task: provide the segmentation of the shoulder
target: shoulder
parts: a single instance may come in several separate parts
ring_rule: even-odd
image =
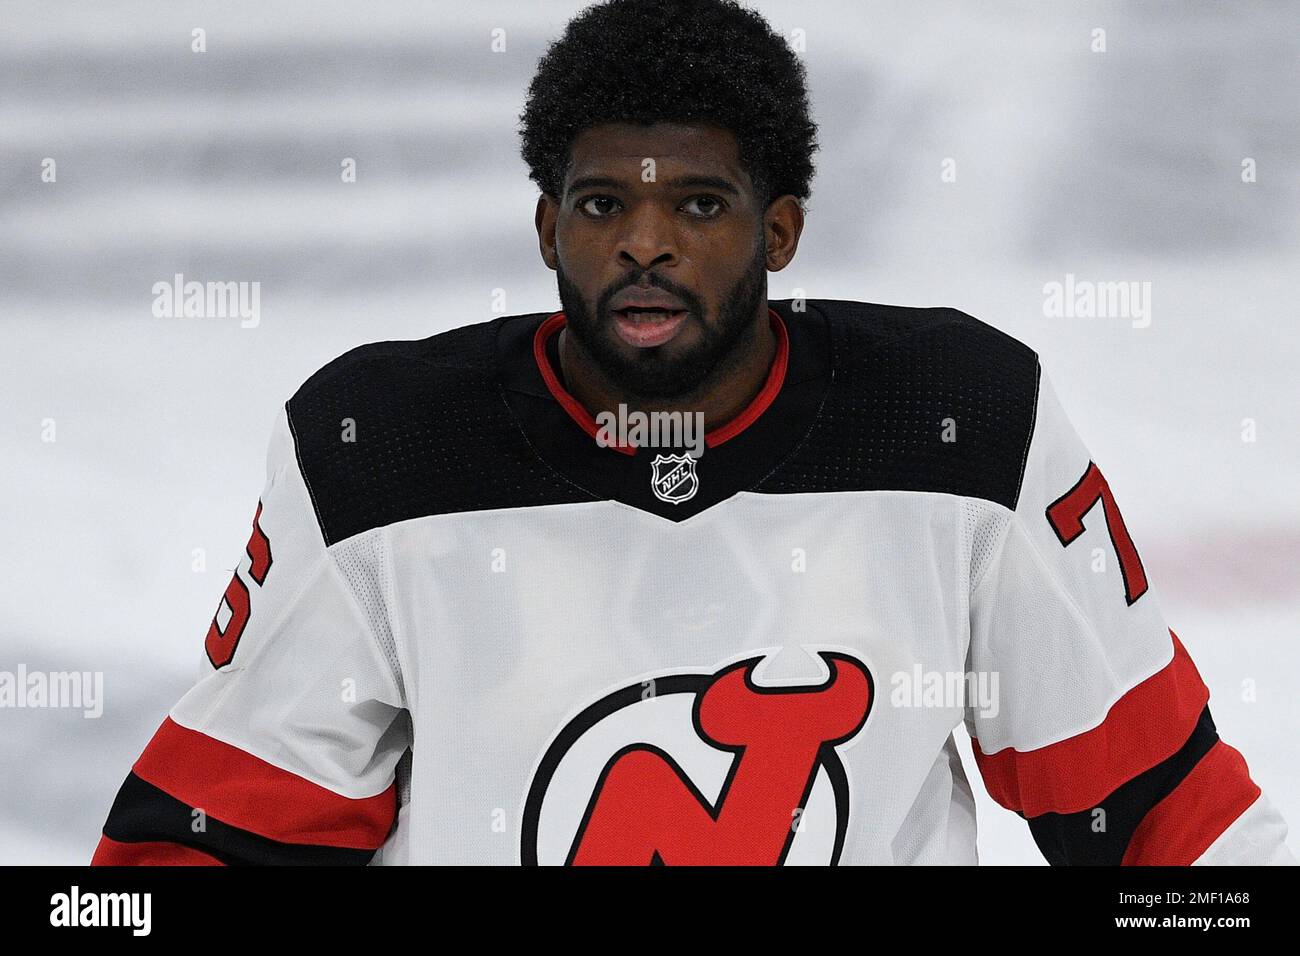
[[[498,328],[509,316],[451,329],[419,340],[379,341],[360,345],[333,359],[309,377],[290,400],[290,404],[304,405],[319,396],[336,391],[345,391],[359,383],[371,384],[381,382],[396,388],[409,381],[417,382],[423,387],[437,388],[449,378],[489,373],[492,365],[493,347]]]
[[[943,493],[981,498],[1014,507],[1038,404],[1039,361],[1034,349],[994,326],[954,308],[918,308],[851,301],[809,299],[806,308],[824,315],[831,339],[833,379],[815,429],[795,459],[772,482],[783,481],[793,490],[900,490]]]
[[[472,509],[494,505],[492,473],[518,479],[511,469],[518,430],[500,394],[496,371],[496,339],[504,324],[534,316],[506,316],[457,328],[419,340],[375,342],[359,346],[334,359],[308,378],[284,406],[301,474],[311,492],[324,539],[329,545],[379,526],[429,514]]]
[[[947,307],[914,307],[843,300],[823,300],[808,300],[826,316],[832,339],[833,360],[836,367],[848,369],[888,361],[899,355],[924,356],[936,367],[950,370],[949,374],[959,374],[977,367],[991,368],[1006,373],[1023,375],[1037,367],[1038,357],[1029,346],[994,326],[955,308]]]
[[[428,423],[442,422],[451,427],[466,404],[482,400],[491,390],[495,336],[505,317],[453,329],[419,340],[385,341],[363,344],[335,358],[309,377],[286,403],[289,422],[301,444],[308,439],[319,440],[322,429],[333,436],[349,424],[372,433],[389,429],[396,414],[408,422],[413,418],[426,419]]]

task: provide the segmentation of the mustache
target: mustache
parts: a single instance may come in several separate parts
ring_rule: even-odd
[[[608,318],[611,314],[610,303],[615,295],[627,289],[634,288],[644,289],[649,288],[660,289],[676,297],[684,304],[689,315],[698,317],[702,312],[702,303],[699,297],[677,284],[666,281],[652,273],[642,273],[627,281],[622,281],[608,288],[600,294],[595,303],[595,315]],[[642,277],[649,275],[648,285],[641,285]]]

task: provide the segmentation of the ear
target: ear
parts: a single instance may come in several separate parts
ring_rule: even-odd
[[[538,235],[540,253],[546,265],[553,271],[557,269],[556,240],[555,234],[559,208],[557,200],[544,193],[538,199],[535,215],[535,224]]]
[[[767,269],[773,273],[783,269],[794,259],[804,224],[804,211],[797,197],[788,194],[774,199],[764,214],[764,236],[766,244]]]

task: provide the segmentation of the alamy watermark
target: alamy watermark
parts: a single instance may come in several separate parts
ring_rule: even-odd
[[[1118,281],[1096,282],[1088,280],[1077,280],[1073,273],[1067,273],[1064,282],[1052,281],[1043,286],[1043,315],[1050,318],[1130,318],[1134,328],[1147,328],[1151,322],[1151,281]]]
[[[81,892],[79,886],[73,885],[67,893],[57,893],[51,896],[50,925],[56,927],[129,927],[135,936],[148,936],[151,931],[151,892]]]
[[[995,671],[927,671],[917,662],[910,671],[897,671],[891,677],[890,704],[895,707],[927,707],[944,708],[969,707],[985,718],[995,717],[999,711],[999,674]]]
[[[702,412],[629,411],[625,403],[619,403],[617,412],[603,411],[594,416],[598,427],[596,441],[602,447],[625,445],[679,449],[686,448],[694,459],[703,455],[705,448],[704,416]]]
[[[82,709],[84,718],[99,718],[103,712],[103,672],[28,671],[25,664],[19,664],[16,671],[0,671],[0,708]]]
[[[151,290],[154,296],[151,313],[157,318],[217,318],[238,317],[242,328],[256,328],[260,322],[260,281],[186,281],[182,273],[176,273],[171,282],[163,281],[155,282]]]

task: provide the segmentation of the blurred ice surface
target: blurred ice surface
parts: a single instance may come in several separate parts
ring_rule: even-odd
[[[537,58],[579,5],[564,2],[241,3],[6,3],[0,41],[0,496],[9,543],[0,559],[0,669],[103,670],[108,708],[99,720],[64,711],[0,710],[0,863],[86,862],[122,776],[197,669],[203,632],[245,541],[275,409],[316,367],[363,340],[417,337],[490,317],[494,290],[505,289],[508,313],[553,308],[554,280],[538,258],[531,217],[536,194],[517,155],[516,120]],[[755,3],[783,33],[802,28],[823,149],[799,259],[770,280],[770,293],[960,307],[1037,348],[1079,430],[1108,476],[1168,616],[1211,687],[1217,724],[1294,827],[1300,824],[1297,692],[1300,546],[1297,311],[1300,6],[1276,2],[1105,4],[826,2]],[[180,272],[189,278],[262,282],[262,322],[153,318],[151,286]],[[1153,321],[1044,318],[1041,287],[1069,273],[1081,279],[1151,281]],[[966,763],[979,798],[981,859],[986,863],[1042,862],[1022,821],[986,799],[966,750]],[[359,182],[340,184],[341,158],[357,159]],[[58,184],[38,181],[44,156],[58,160]],[[1106,28],[1108,53],[1088,52],[1093,28]],[[189,52],[192,28],[206,28],[208,53]],[[957,183],[939,182],[943,158],[957,159]],[[1258,162],[1259,182],[1240,182],[1242,158]],[[190,571],[193,549],[207,550],[207,573]],[[490,53],[490,32],[506,30],[506,52]],[[57,442],[41,442],[42,420],[56,420]],[[1256,420],[1257,442],[1240,440],[1245,418]],[[1242,682],[1257,682],[1257,701],[1246,702]]]

